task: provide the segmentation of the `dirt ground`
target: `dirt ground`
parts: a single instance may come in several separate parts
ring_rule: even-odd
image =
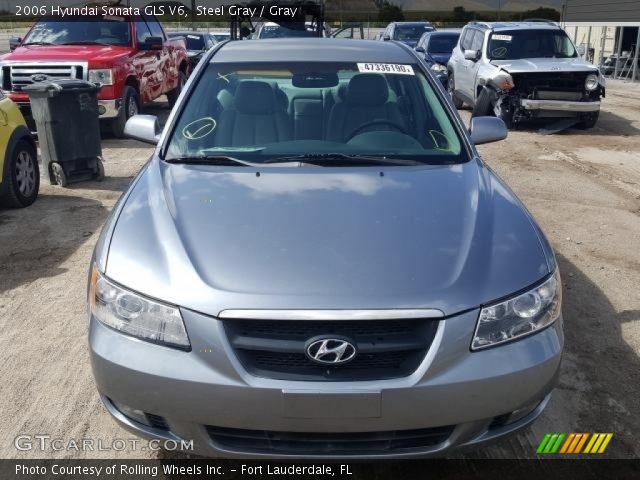
[[[529,431],[490,447],[465,453],[471,457],[512,458],[534,457],[536,447],[546,432],[612,432],[614,436],[606,452],[609,457],[640,457],[640,356],[640,85],[610,84],[599,124],[589,132],[573,130],[550,136],[541,135],[531,126],[511,133],[505,142],[480,147],[486,161],[504,178],[537,218],[556,250],[563,275],[566,348],[560,381],[548,409]],[[101,405],[92,380],[86,342],[86,276],[91,253],[102,224],[122,192],[150,154],[151,149],[133,141],[104,140],[107,180],[80,184],[64,190],[44,184],[37,204],[25,210],[0,210],[0,458],[87,457],[114,457],[147,458],[159,455],[142,449],[98,452],[52,451],[18,451],[14,445],[15,436],[44,434],[67,440],[93,438],[110,445],[113,440],[135,438],[115,425]],[[155,113],[167,114],[166,107],[160,106]],[[460,112],[467,120],[470,113]]]

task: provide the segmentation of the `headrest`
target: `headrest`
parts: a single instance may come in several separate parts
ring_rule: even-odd
[[[261,81],[246,80],[239,83],[235,95],[235,106],[238,111],[242,113],[253,114],[268,114],[273,113],[276,109],[276,100],[273,88],[269,83]]]
[[[346,99],[348,103],[356,105],[365,105],[369,106],[382,105],[387,102],[389,94],[389,89],[384,76],[377,74],[365,74],[356,74],[350,81],[347,92]]]

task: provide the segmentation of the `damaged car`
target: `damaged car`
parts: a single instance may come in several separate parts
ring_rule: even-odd
[[[472,22],[466,26],[448,64],[449,76],[447,88],[456,107],[460,108],[464,102],[473,107],[473,117],[493,114],[501,119],[510,127],[522,121],[537,119],[553,119],[574,118],[577,126],[585,129],[594,127],[597,122],[602,98],[605,94],[605,80],[598,68],[581,58],[574,44],[561,27],[553,22],[539,21],[520,22]]]

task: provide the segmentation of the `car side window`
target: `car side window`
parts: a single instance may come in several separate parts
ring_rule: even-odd
[[[466,50],[470,48],[470,42],[473,31],[471,29],[467,28],[468,29],[465,29],[461,37],[460,44],[460,46],[462,50]]]
[[[471,50],[478,51],[480,51],[482,48],[484,37],[484,32],[475,29],[474,33],[473,40],[472,38]]]
[[[144,43],[148,37],[152,36],[148,26],[146,22],[140,17],[136,17],[136,22],[135,20],[136,28],[137,42],[140,44]]]
[[[146,16],[145,18],[150,31],[152,36],[156,37],[165,38],[164,32],[158,21],[153,17],[149,16]]]

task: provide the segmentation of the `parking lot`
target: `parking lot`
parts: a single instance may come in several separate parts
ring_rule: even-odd
[[[611,82],[598,125],[590,131],[569,130],[555,135],[541,135],[532,124],[511,133],[506,141],[480,148],[488,164],[503,177],[539,221],[555,248],[563,275],[566,346],[560,382],[544,416],[527,432],[490,448],[460,454],[476,457],[509,458],[535,457],[535,449],[546,432],[611,432],[615,435],[606,454],[611,457],[639,457],[640,403],[636,388],[640,381],[640,159],[640,86]],[[110,442],[115,438],[134,438],[115,424],[101,405],[92,379],[87,348],[86,282],[90,256],[103,224],[120,195],[150,155],[151,148],[131,140],[105,139],[103,146],[107,179],[102,182],[83,182],[66,189],[43,184],[38,202],[26,210],[0,210],[0,328],[1,374],[0,421],[3,427],[0,455],[5,458],[63,457],[76,454],[68,451],[20,452],[14,446],[15,436],[44,434],[67,439],[95,438]],[[144,458],[166,455],[140,450],[84,452],[79,456]],[[168,109],[161,101],[145,112],[166,116]],[[469,111],[460,113],[468,121]]]

